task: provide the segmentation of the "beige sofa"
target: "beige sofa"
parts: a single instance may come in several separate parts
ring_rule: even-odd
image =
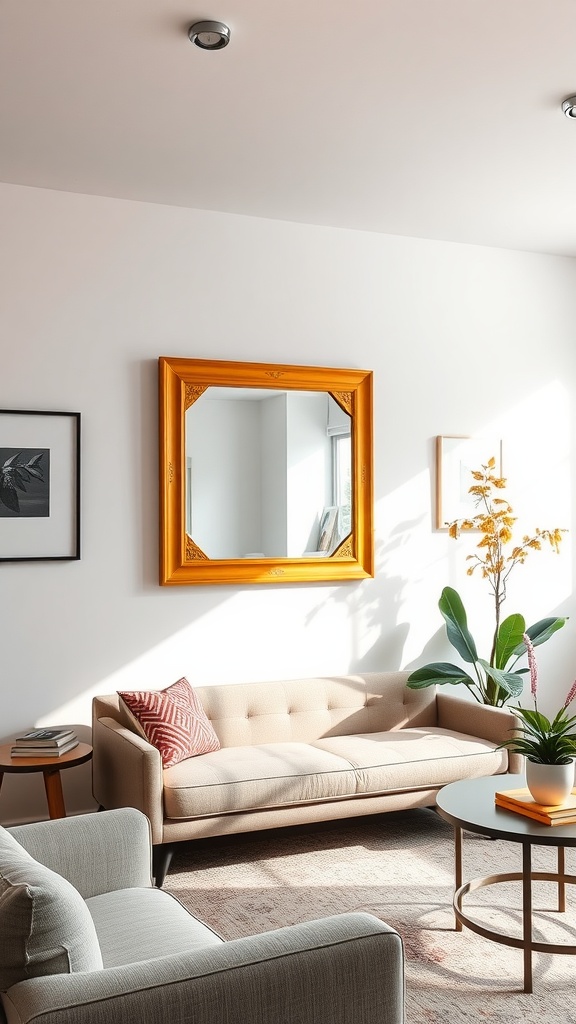
[[[9,1024],[233,1024],[389,1024],[402,1024],[404,1017],[404,970],[402,944],[397,932],[370,914],[360,913],[336,915],[226,942],[190,913],[171,895],[151,886],[150,824],[140,812],[129,808],[0,830],[0,1020]]]
[[[93,700],[93,794],[99,805],[107,809],[130,805],[143,811],[151,822],[157,886],[162,886],[174,842],[421,806],[433,806],[439,788],[455,780],[521,770],[517,756],[496,747],[507,737],[516,720],[505,710],[480,705],[431,688],[416,691],[406,688],[407,672],[387,672],[348,676],[195,687],[220,741],[222,749],[187,759],[163,771],[158,751],[133,730],[121,711],[117,695],[98,696]]]

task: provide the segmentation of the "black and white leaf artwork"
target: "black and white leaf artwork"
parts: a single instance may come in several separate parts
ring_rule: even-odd
[[[15,517],[23,518],[49,516],[49,483],[50,449],[12,449],[0,447],[0,518]]]

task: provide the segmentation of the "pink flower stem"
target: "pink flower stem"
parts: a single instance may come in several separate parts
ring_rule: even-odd
[[[536,658],[535,656],[534,647],[528,634],[524,632],[523,639],[527,649],[528,663],[530,672],[531,688],[531,693],[534,700],[534,704],[536,709],[537,697],[537,688],[538,678]]]
[[[575,680],[568,694],[564,704],[564,708],[567,708],[576,696],[576,680]]]

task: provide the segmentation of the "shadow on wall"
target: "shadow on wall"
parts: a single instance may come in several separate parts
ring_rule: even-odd
[[[351,673],[361,672],[391,671],[403,668],[403,652],[410,629],[409,622],[398,622],[409,577],[388,573],[391,563],[397,564],[403,548],[407,547],[414,532],[421,524],[424,517],[399,523],[386,541],[375,542],[375,578],[350,587],[345,585],[335,588],[328,598],[319,602],[306,618],[306,625],[310,625],[326,607],[344,605],[353,634],[351,639],[352,653],[347,671]]]

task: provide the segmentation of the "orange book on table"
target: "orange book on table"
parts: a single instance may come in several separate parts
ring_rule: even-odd
[[[576,789],[573,789],[570,795],[564,804],[558,806],[541,804],[535,801],[527,788],[520,788],[495,792],[495,803],[502,808],[522,814],[549,826],[576,823]]]

